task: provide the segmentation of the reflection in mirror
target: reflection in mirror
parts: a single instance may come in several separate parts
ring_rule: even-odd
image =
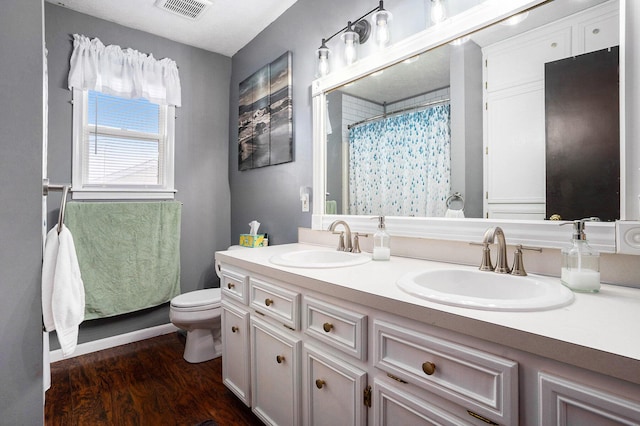
[[[548,219],[553,215],[564,220],[595,216],[607,221],[619,218],[620,195],[618,79],[617,71],[619,35],[618,0],[590,0],[571,2],[555,0],[529,11],[515,20],[494,25],[338,88],[327,94],[327,119],[326,214],[491,218],[498,219]],[[563,87],[579,72],[585,76],[583,82],[561,92],[550,88]],[[575,91],[584,92],[594,88],[589,96],[574,97]],[[614,206],[613,211],[598,209],[602,205]],[[589,187],[594,190],[595,199],[587,197]],[[598,202],[604,193],[608,196],[607,202]],[[602,71],[606,62],[608,71]]]

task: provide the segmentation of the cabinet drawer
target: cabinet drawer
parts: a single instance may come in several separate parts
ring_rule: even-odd
[[[415,426],[422,425],[465,426],[471,426],[472,424],[448,412],[426,400],[418,398],[410,393],[404,391],[395,385],[389,385],[376,377],[373,388],[374,426],[409,425]]]
[[[279,321],[283,324],[295,330],[299,329],[300,305],[300,294],[286,289],[274,284],[258,279],[250,277],[250,294],[249,301],[250,307],[263,314]]]
[[[516,362],[436,337],[423,332],[376,320],[374,324],[374,366],[402,380],[427,390],[448,400],[454,402],[479,415],[502,424],[516,424],[518,420],[518,366]]]
[[[303,300],[303,329],[305,333],[349,355],[365,361],[367,356],[366,352],[367,316],[353,311],[344,309],[312,297],[305,296]]]
[[[221,269],[222,280],[221,278],[221,291],[224,299],[225,297],[245,305],[248,303],[248,276],[234,270],[223,267]]]

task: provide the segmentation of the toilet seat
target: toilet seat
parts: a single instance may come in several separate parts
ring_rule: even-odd
[[[171,309],[179,311],[200,311],[217,308],[221,306],[221,292],[220,288],[212,288],[208,289],[198,290],[188,292],[175,297],[171,301]]]

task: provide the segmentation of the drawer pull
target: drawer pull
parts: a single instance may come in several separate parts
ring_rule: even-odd
[[[275,302],[271,299],[267,299],[269,298],[265,299],[265,304],[266,306],[270,306]]]
[[[227,286],[229,290],[233,289],[235,286],[236,285],[232,283],[228,283]]]
[[[316,386],[318,389],[322,389],[324,386],[326,382],[324,380],[318,379],[315,382]]]
[[[428,375],[432,375],[435,371],[436,367],[434,363],[430,362],[426,362],[422,364],[422,369],[424,373]]]
[[[231,328],[232,333],[236,333],[239,329],[237,328],[239,327],[233,326]]]
[[[285,357],[281,355],[277,355],[276,358],[277,363],[280,364],[285,361]]]
[[[328,333],[329,332],[333,329],[333,324],[327,322],[323,324],[323,330]]]

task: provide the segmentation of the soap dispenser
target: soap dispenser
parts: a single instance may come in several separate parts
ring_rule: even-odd
[[[573,220],[573,232],[571,246],[562,249],[562,257],[561,280],[562,284],[577,292],[599,292],[600,286],[599,253],[588,244],[585,232],[585,222],[598,219],[592,219]],[[571,223],[564,223],[563,225],[567,225]]]
[[[373,235],[373,251],[372,260],[390,260],[390,237],[385,228],[385,216],[379,216],[378,219],[379,222],[377,231]]]

